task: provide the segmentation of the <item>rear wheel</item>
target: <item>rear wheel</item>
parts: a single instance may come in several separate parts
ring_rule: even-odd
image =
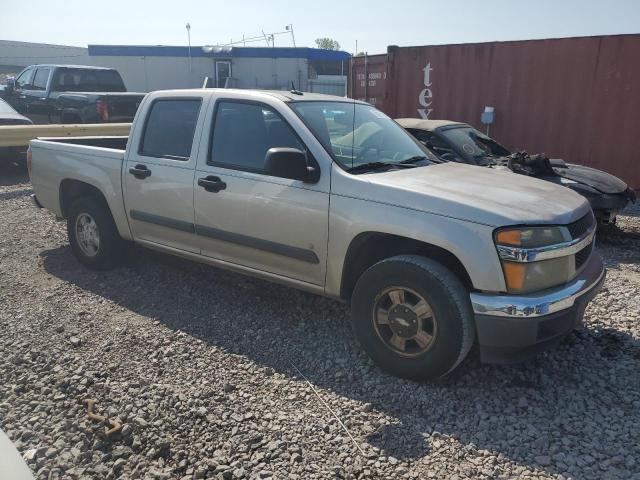
[[[73,253],[82,264],[92,269],[103,270],[113,268],[120,259],[124,242],[118,232],[110,211],[105,201],[94,197],[82,197],[74,201],[70,208],[67,224],[68,237]]]
[[[398,376],[417,379],[431,379],[441,377],[452,371],[467,355],[472,345],[475,334],[474,322],[468,291],[459,279],[445,267],[437,262],[421,256],[403,255],[384,260],[370,267],[357,282],[352,299],[352,316],[355,333],[364,349],[380,367]]]

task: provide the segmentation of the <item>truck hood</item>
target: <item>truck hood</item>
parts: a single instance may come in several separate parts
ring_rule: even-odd
[[[554,171],[560,176],[570,180],[585,184],[593,188],[602,193],[609,194],[618,194],[626,191],[627,187],[626,183],[617,177],[603,171],[581,165],[571,164],[567,164],[567,168],[554,168]]]
[[[524,224],[568,224],[585,215],[591,209],[586,199],[572,190],[541,180],[506,171],[478,168],[474,166],[457,163],[442,163],[429,166],[360,175],[368,180],[364,195],[372,199],[400,206],[493,226]]]

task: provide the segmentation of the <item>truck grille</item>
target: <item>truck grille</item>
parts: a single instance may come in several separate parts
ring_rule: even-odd
[[[591,211],[576,221],[566,226],[571,234],[572,239],[577,239],[584,235],[593,225],[595,220]]]
[[[584,264],[590,256],[593,246],[593,240],[591,243],[583,248],[575,254],[575,271],[579,270]]]

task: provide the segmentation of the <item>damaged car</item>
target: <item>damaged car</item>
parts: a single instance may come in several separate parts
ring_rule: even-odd
[[[635,202],[636,198],[635,192],[623,181],[617,177],[600,170],[581,165],[567,163],[560,159],[549,159],[542,154],[530,155],[525,152],[512,152],[491,138],[467,124],[446,120],[427,120],[411,118],[395,119],[405,129],[431,150],[442,160],[501,169],[508,169],[517,173],[535,177],[567,187],[582,195],[589,201],[600,226],[610,226],[615,224],[617,214],[629,204]]]

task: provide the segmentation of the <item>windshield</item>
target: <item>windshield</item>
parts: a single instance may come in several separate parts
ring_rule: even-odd
[[[428,161],[433,159],[430,153],[417,142],[403,129],[383,113],[370,105],[344,102],[310,102],[290,102],[290,106],[300,117],[341,167],[348,170],[369,165],[386,166],[390,167],[410,161]]]
[[[439,132],[445,137],[461,151],[477,160],[487,157],[500,157],[507,156],[511,153],[489,137],[477,130],[469,126],[443,129]]]

